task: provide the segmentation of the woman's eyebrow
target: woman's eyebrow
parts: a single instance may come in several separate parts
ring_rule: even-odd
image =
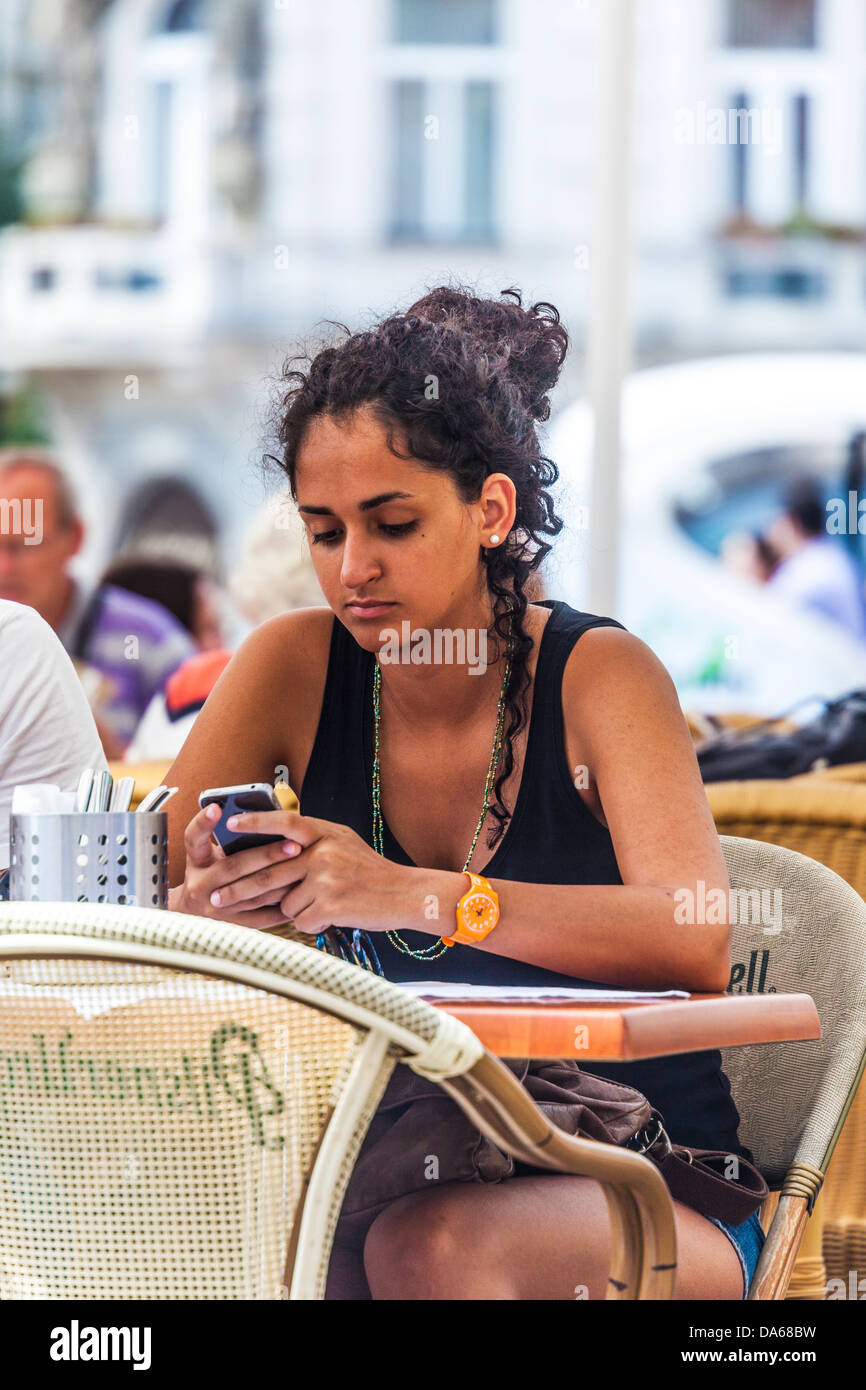
[[[358,505],[359,511],[368,511],[393,500],[413,498],[415,494],[399,491],[394,491],[387,493],[380,494],[372,498],[363,500]],[[313,515],[330,516],[334,515],[333,510],[327,507],[319,506],[299,505],[298,511]]]

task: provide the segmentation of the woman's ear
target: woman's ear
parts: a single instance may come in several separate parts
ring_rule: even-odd
[[[495,546],[504,542],[514,523],[516,512],[516,490],[513,482],[505,473],[494,473],[485,478],[480,498],[481,512],[481,532],[479,539],[482,544]],[[492,540],[495,535],[499,540]]]

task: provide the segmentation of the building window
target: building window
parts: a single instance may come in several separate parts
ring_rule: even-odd
[[[491,44],[496,42],[496,0],[394,0],[394,34],[396,42],[419,44]]]
[[[201,30],[204,26],[204,13],[205,7],[204,0],[175,0],[167,8],[161,27],[164,31],[174,33]]]
[[[171,164],[172,108],[174,100],[174,85],[168,81],[158,81],[152,85],[152,127],[153,137],[152,162],[151,215],[160,225],[169,217],[171,201]]]
[[[815,46],[815,0],[728,0],[727,13],[727,45],[736,48],[806,48]]]
[[[391,239],[433,242],[489,242],[494,239],[494,157],[496,114],[495,84],[484,80],[442,81],[411,79],[393,83],[391,111],[393,142]]]
[[[827,296],[827,278],[821,271],[780,265],[776,267],[756,268],[729,265],[723,272],[723,282],[726,294],[732,298],[767,298],[816,301]]]
[[[758,107],[750,108],[748,93],[740,91],[731,97],[731,113],[736,113],[736,139],[731,138],[731,203],[735,214],[742,217],[751,215],[749,182],[751,161],[755,158],[751,149],[752,140],[766,138],[761,125],[751,126],[750,112],[754,113],[755,120],[759,121],[763,113]],[[783,144],[781,157],[787,157],[791,162],[791,197],[790,216],[794,217],[807,207],[810,189],[810,131],[811,97],[801,92],[790,98],[790,127],[793,138]]]
[[[809,195],[809,126],[810,98],[804,94],[796,94],[793,99],[794,113],[794,189],[795,211],[805,210]]]
[[[737,139],[731,145],[733,164],[733,205],[736,213],[741,216],[747,214],[748,198],[748,167],[747,162],[748,146],[745,141]],[[747,94],[739,91],[732,99],[733,104],[732,109],[738,112],[747,109]]]
[[[490,240],[493,235],[494,95],[493,83],[476,80],[467,84],[464,90],[466,112],[465,135],[466,150],[464,199],[465,217],[465,235],[472,240]]]
[[[423,143],[424,137],[423,104],[425,84],[419,81],[401,81],[393,85],[392,126],[394,133],[393,212],[392,235],[396,237],[418,238],[422,236],[424,193]]]
[[[31,285],[34,290],[40,292],[51,291],[56,287],[57,279],[56,268],[48,266],[38,266],[31,271]]]

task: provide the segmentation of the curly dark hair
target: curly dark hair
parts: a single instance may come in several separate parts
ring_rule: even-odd
[[[463,502],[478,501],[485,478],[496,471],[507,474],[516,488],[516,521],[502,546],[478,549],[493,604],[495,634],[504,642],[510,633],[514,641],[501,772],[496,779],[490,812],[496,822],[487,839],[490,849],[500,840],[510,813],[502,801],[502,789],[514,767],[513,740],[527,719],[528,657],[534,643],[524,629],[528,580],[552,548],[542,537],[558,535],[562,527],[548,490],[559,478],[556,465],[542,454],[535,423],[550,418],[549,390],[556,384],[570,341],[556,306],[543,301],[524,308],[518,289],[502,290],[500,299],[477,297],[464,287],[438,286],[403,312],[388,316],[371,329],[352,333],[344,324],[332,324],[347,335],[343,341],[303,355],[307,371],[293,367],[299,357],[288,358],[283,369],[276,427],[280,456],[267,455],[287,478],[294,500],[297,456],[311,419],[326,415],[341,421],[366,404],[385,429],[391,453],[451,475]],[[396,435],[410,452],[400,453]]]

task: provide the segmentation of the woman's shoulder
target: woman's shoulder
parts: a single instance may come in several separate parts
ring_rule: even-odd
[[[273,726],[280,741],[285,737],[283,710],[291,710],[291,727],[307,725],[307,713],[320,706],[328,669],[330,644],[334,616],[329,607],[315,607],[288,611],[267,620],[252,630],[241,644],[217,682],[198,720],[218,709],[223,722],[241,721],[247,729],[254,718],[264,738],[264,726]]]
[[[269,619],[254,629],[240,646],[235,660],[242,659],[245,665],[261,668],[272,676],[276,675],[282,681],[288,678],[301,679],[318,673],[327,663],[335,615],[329,607],[322,606],[291,610]]]
[[[660,738],[686,727],[675,685],[666,667],[648,644],[622,626],[596,620],[590,625],[584,625],[569,653],[563,669],[562,700],[566,722],[588,734],[592,731],[607,740],[612,733],[642,727],[655,731]],[[581,614],[584,619],[592,619],[595,615]]]
[[[566,606],[567,614],[563,626],[573,631],[580,641],[575,641],[569,652],[564,671],[564,682],[580,685],[581,689],[598,693],[613,682],[619,689],[639,686],[647,681],[651,685],[672,683],[665,667],[649,645],[614,619],[577,611]]]

